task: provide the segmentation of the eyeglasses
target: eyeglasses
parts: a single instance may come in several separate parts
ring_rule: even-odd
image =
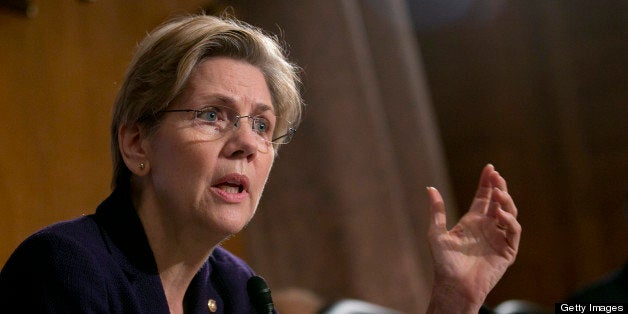
[[[207,136],[208,140],[217,140],[239,127],[241,119],[245,118],[250,120],[252,130],[257,136],[260,141],[258,148],[261,152],[267,152],[270,145],[281,145],[289,143],[296,132],[296,128],[292,128],[292,122],[275,115],[270,110],[259,115],[240,115],[232,108],[224,106],[212,106],[207,108],[197,109],[177,109],[163,110],[157,113],[186,112],[190,112],[194,113],[193,120],[194,125],[197,127]],[[277,136],[273,135],[280,134]]]

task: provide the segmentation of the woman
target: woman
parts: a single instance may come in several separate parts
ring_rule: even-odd
[[[245,286],[254,273],[244,262],[218,246],[225,239],[243,229],[253,217],[279,146],[289,142],[300,120],[302,105],[296,68],[287,61],[275,40],[253,27],[238,21],[206,16],[190,16],[164,24],[153,32],[140,44],[115,103],[111,133],[114,170],[112,193],[97,209],[95,214],[48,227],[28,238],[13,254],[0,274],[0,306],[38,312],[91,312],[174,313],[193,312],[256,313]],[[430,312],[477,312],[485,297],[515,258],[520,234],[515,205],[507,193],[505,180],[488,164],[481,176],[479,189],[471,209],[454,229],[446,231],[444,206],[437,190],[429,188],[433,218],[430,230],[430,242],[436,266],[436,274]]]

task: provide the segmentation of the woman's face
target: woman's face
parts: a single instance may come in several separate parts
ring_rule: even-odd
[[[249,119],[241,118],[239,127],[217,139],[209,139],[204,120],[197,118],[193,112],[170,112],[163,115],[158,129],[147,141],[147,157],[150,167],[145,186],[151,193],[158,211],[170,220],[171,227],[183,228],[187,231],[216,234],[226,236],[239,232],[253,217],[274,160],[274,151],[271,144],[260,151],[260,145],[264,145],[253,131]],[[262,72],[256,67],[246,62],[224,57],[212,57],[200,63],[189,79],[189,83],[168,109],[203,109],[213,106],[227,106],[242,115],[272,114],[273,106],[270,93]]]

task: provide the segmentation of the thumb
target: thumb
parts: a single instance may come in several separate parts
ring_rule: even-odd
[[[430,206],[431,218],[429,226],[429,232],[437,234],[446,232],[446,215],[444,202],[441,195],[437,189],[433,187],[427,187],[427,191],[430,202]]]

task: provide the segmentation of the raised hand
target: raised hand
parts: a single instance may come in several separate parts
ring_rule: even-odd
[[[514,261],[517,254],[521,231],[521,227],[516,219],[517,209],[508,192],[505,179],[489,164],[482,171],[477,191],[469,210],[451,230],[447,230],[446,223],[445,205],[439,192],[434,188],[428,187],[428,194],[430,199],[431,219],[429,230],[429,242],[433,260],[435,276],[429,312],[436,313],[476,313],[492,288],[496,285],[507,269]]]

